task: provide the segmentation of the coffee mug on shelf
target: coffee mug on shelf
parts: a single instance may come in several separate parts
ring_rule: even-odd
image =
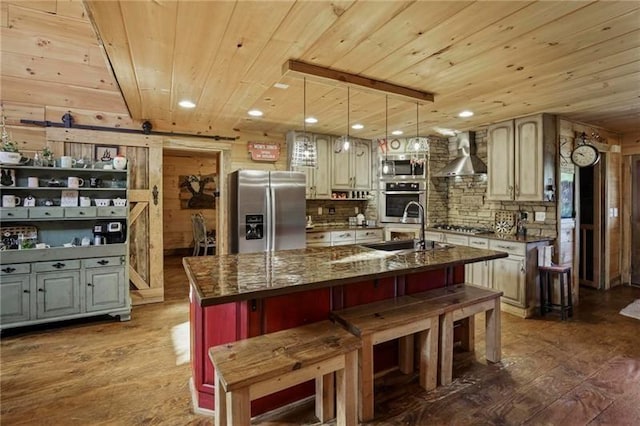
[[[28,187],[32,188],[36,188],[39,187],[39,181],[38,177],[27,177]]]
[[[89,186],[92,188],[97,188],[101,187],[102,181],[100,178],[95,177],[91,177],[89,180]]]
[[[3,195],[2,198],[2,207],[14,207],[19,206],[22,200],[21,198],[13,195]]]
[[[77,177],[68,177],[67,184],[68,188],[79,188],[83,186],[84,184],[84,179]]]
[[[70,156],[63,156],[61,157],[60,158],[60,167],[65,168],[71,168],[76,164],[76,160],[74,159]]]
[[[117,170],[126,170],[127,160],[125,157],[118,155],[113,160],[113,167]]]

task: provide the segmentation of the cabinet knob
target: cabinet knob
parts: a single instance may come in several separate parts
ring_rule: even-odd
[[[64,263],[62,263],[58,262],[58,263],[51,265],[55,268],[60,269],[66,266]]]
[[[3,268],[2,271],[3,272],[7,273],[11,273],[16,271],[16,269],[11,267],[5,267],[7,268]]]
[[[80,211],[79,214],[79,215],[83,215],[86,213],[84,211]]]
[[[23,290],[23,293],[29,293],[31,292],[27,289]]]
[[[88,288],[89,287],[93,287],[93,284],[91,283],[87,283]]]
[[[105,259],[98,261],[97,263],[101,265],[105,265],[109,263],[109,261],[107,260],[103,260]]]
[[[7,216],[13,216],[13,213],[7,213]]]
[[[49,216],[50,214],[50,212],[45,212],[45,214],[44,212],[45,216]]]
[[[38,292],[44,292],[46,291],[42,288],[38,288]]]

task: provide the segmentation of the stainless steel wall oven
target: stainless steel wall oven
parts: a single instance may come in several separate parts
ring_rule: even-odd
[[[410,201],[416,201],[425,207],[426,196],[425,183],[416,181],[397,181],[393,182],[387,181],[380,181],[381,194],[380,199],[380,218],[381,222],[390,223],[401,223],[405,207]],[[408,211],[408,217],[406,223],[419,223],[419,209],[411,207]]]

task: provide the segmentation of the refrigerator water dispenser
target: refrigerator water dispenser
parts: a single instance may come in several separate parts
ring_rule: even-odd
[[[264,232],[264,215],[246,215],[246,234],[245,236],[246,240],[258,240],[263,238]]]

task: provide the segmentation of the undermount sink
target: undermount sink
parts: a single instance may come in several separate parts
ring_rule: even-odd
[[[375,243],[361,244],[361,246],[368,248],[384,251],[399,251],[403,250],[410,251],[420,251],[420,249],[416,249],[414,244],[414,240],[394,240],[385,242]],[[428,239],[425,243],[426,249],[424,250],[433,250],[440,247],[436,247],[436,242]]]

